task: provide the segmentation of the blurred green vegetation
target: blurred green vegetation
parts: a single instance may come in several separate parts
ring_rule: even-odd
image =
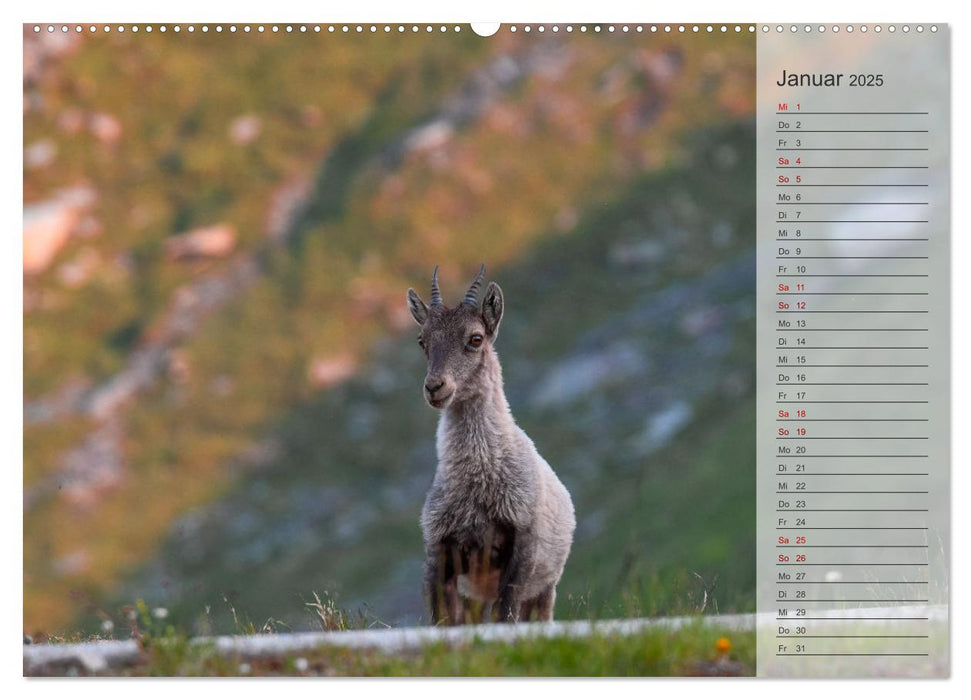
[[[452,648],[443,644],[431,645],[417,652],[393,654],[371,650],[323,648],[306,653],[244,661],[216,655],[212,649],[169,637],[149,649],[145,663],[123,675],[154,676],[406,676],[464,676],[468,677],[563,676],[597,677],[646,676],[753,676],[755,671],[755,632],[736,632],[698,623],[688,625],[676,631],[653,629],[628,636],[596,635],[586,638],[523,639],[512,643],[478,641]]]
[[[41,493],[25,510],[25,628],[49,630],[94,625],[129,588],[149,580],[159,560],[186,580],[151,581],[178,619],[193,619],[219,593],[236,590],[252,618],[303,609],[300,594],[328,585],[355,602],[378,594],[386,572],[410,576],[409,559],[420,545],[416,522],[422,483],[342,545],[333,535],[378,489],[431,477],[430,448],[435,416],[421,406],[416,388],[421,371],[403,310],[403,290],[425,280],[434,261],[455,276],[486,258],[513,305],[500,346],[509,373],[549,370],[580,333],[649,295],[705,273],[752,248],[750,116],[754,99],[754,44],[749,37],[572,37],[568,40],[498,36],[486,42],[466,32],[425,39],[408,36],[88,36],[24,88],[41,105],[25,112],[25,144],[51,138],[58,146],[53,165],[24,171],[26,202],[42,201],[60,188],[87,182],[99,195],[92,211],[102,226],[97,238],[71,240],[48,271],[25,280],[25,292],[40,300],[25,315],[25,400],[47,397],[72,381],[97,385],[155,336],[179,289],[251,255],[262,273],[256,282],[215,313],[177,349],[187,376],[165,375],[123,410],[124,479],[97,494],[96,506],[80,506],[41,486],[59,481],[64,454],[97,427],[90,417],[77,415],[25,428],[24,483]],[[754,599],[753,406],[744,395],[733,405],[710,397],[695,408],[692,432],[636,465],[599,456],[596,481],[566,472],[579,512],[606,512],[599,537],[577,543],[560,595],[561,614],[598,615],[697,612],[703,589],[719,577],[712,596],[723,609],[751,610]],[[250,510],[261,527],[288,520],[295,494],[329,488],[342,495],[314,523],[330,530],[291,533],[271,549],[273,559],[246,567],[231,557],[240,544],[216,530],[197,534],[201,560],[185,558],[176,518],[212,503]],[[532,70],[433,148],[404,148],[415,130],[441,120],[443,106],[475,89],[477,71],[538,51]],[[164,243],[175,233],[220,222],[232,224],[239,238],[232,259],[183,264],[167,259]],[[595,436],[584,430],[567,431],[514,395],[515,414],[557,470]],[[281,241],[267,238],[267,221],[282,187],[308,181],[310,198]],[[67,110],[114,115],[123,135],[110,145],[85,132],[66,134],[61,123]],[[656,238],[667,229],[664,253],[647,271],[609,264],[615,246]],[[66,288],[57,267],[86,248],[97,248],[106,267],[81,286]],[[740,322],[727,331],[730,367],[754,362],[752,325]],[[321,357],[368,375],[333,387],[311,382],[312,368]],[[360,404],[375,410],[381,434],[357,439],[345,419]],[[260,133],[250,144],[233,143],[230,133],[235,118],[258,116]],[[541,310],[563,292],[571,294],[575,316],[566,324]],[[367,384],[379,369],[395,375],[396,389],[378,396]],[[642,429],[643,412],[627,411],[620,421],[627,438]],[[246,456],[267,442],[277,450],[254,470]],[[711,244],[711,230],[727,222],[734,234],[727,243]],[[706,494],[704,520],[695,517],[698,492]],[[256,504],[248,487],[270,493]],[[453,294],[465,280],[447,279]]]

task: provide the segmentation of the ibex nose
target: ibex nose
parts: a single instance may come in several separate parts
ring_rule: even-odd
[[[431,378],[427,379],[426,378],[425,387],[426,390],[430,396],[434,396],[437,391],[443,387],[445,383],[443,379],[437,378]]]

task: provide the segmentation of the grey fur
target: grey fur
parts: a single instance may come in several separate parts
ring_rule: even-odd
[[[453,624],[466,621],[472,600],[483,604],[483,617],[493,614],[501,621],[526,620],[535,609],[539,620],[552,620],[556,588],[570,550],[576,520],[570,495],[522,429],[514,421],[504,394],[501,368],[494,346],[503,312],[503,294],[496,282],[489,283],[481,306],[464,302],[453,309],[443,305],[426,306],[411,288],[408,292],[408,307],[421,329],[420,341],[428,361],[423,396],[432,407],[442,410],[437,431],[438,466],[420,518],[425,548],[425,587],[434,623],[444,619]],[[472,286],[477,290],[484,268]]]

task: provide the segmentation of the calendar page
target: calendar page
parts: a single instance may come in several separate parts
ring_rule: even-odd
[[[29,676],[574,676],[822,678],[940,678],[950,676],[951,28],[945,23],[88,23],[23,24],[23,674]]]

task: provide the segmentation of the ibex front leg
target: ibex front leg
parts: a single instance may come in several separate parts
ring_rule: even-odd
[[[535,544],[531,533],[524,531],[514,531],[511,536],[511,552],[499,581],[498,622],[515,622],[519,621],[524,600],[522,594],[522,580],[530,571]]]
[[[440,545],[427,551],[424,566],[424,584],[426,599],[429,606],[431,625],[439,625],[444,616],[443,612],[447,611],[445,590],[447,562],[445,548]]]

